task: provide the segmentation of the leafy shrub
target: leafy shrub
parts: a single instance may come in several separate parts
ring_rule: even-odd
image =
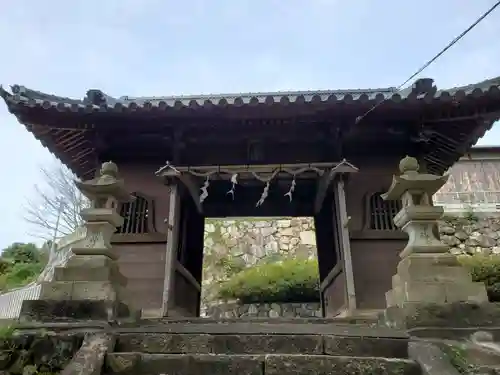
[[[500,255],[486,255],[478,254],[470,256],[465,255],[459,257],[460,262],[470,270],[472,275],[473,281],[480,282],[485,282],[490,302],[500,302]]]
[[[292,259],[281,262],[269,263],[265,263],[244,270],[234,275],[227,281],[221,284],[219,290],[219,297],[222,299],[235,299],[242,303],[301,302],[317,302],[319,299],[319,279],[318,264],[316,260],[312,260]]]
[[[43,269],[43,264],[39,263],[19,263],[14,265],[13,265],[9,272],[0,276],[0,289],[6,290],[26,285],[35,280]]]
[[[230,277],[244,270],[245,269],[245,265],[244,261],[238,258],[226,257],[217,259],[214,263],[215,267],[222,270],[227,277]]]
[[[46,248],[38,249],[36,245],[31,243],[14,243],[1,252],[0,259],[0,291],[7,291],[14,288],[23,286],[35,280],[43,269],[48,259],[48,252]]]

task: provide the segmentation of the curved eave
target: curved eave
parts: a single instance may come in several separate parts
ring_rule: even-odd
[[[85,100],[77,100],[43,93],[15,85],[12,90],[12,94],[0,87],[0,94],[10,108],[18,107],[39,108],[47,110],[54,109],[61,112],[80,112],[84,113],[107,112],[121,113],[135,111],[146,112],[188,108],[192,109],[233,106],[238,107],[246,105],[268,105],[279,104],[283,105],[308,103],[315,104],[356,104],[375,104],[383,101],[396,103],[409,102],[422,102],[426,103],[459,101],[469,98],[479,98],[483,96],[500,94],[500,77],[472,85],[444,90],[439,90],[423,95],[416,95],[410,89],[398,92],[394,88],[382,89],[314,91],[234,94],[137,98],[124,97],[116,99],[99,92],[103,96],[102,103],[98,105]]]
[[[83,180],[91,179],[95,177],[95,171],[98,166],[98,153],[93,142],[94,134],[92,128],[82,129],[64,129],[50,128],[36,124],[22,123],[28,131],[50,152],[73,172],[78,177]]]
[[[446,172],[451,167],[470,149],[477,143],[479,139],[483,137],[487,131],[491,129],[493,125],[498,119],[498,116],[494,119],[488,120],[480,120],[468,129],[465,139],[460,142],[456,145],[452,145],[448,144],[447,139],[439,135],[432,138],[429,144],[431,150],[422,156],[427,164],[429,173],[440,175]]]
[[[321,108],[333,108],[338,104],[349,104],[361,116],[371,106],[381,102],[392,104],[399,108],[422,108],[418,104],[429,105],[432,109],[441,104],[450,103],[459,108],[462,103],[470,104],[485,99],[491,102],[499,101],[499,105],[494,105],[494,111],[500,111],[500,77],[476,84],[447,90],[436,90],[424,95],[415,95],[410,89],[399,92],[392,88],[372,90],[341,90],[329,91],[260,93],[171,97],[132,98],[126,97],[115,99],[98,92],[102,101],[100,105],[93,104],[88,100],[78,100],[51,95],[14,85],[11,94],[0,87],[0,95],[5,101],[10,112],[14,114],[41,143],[81,178],[91,178],[97,165],[98,155],[95,146],[93,129],[91,125],[76,129],[57,127],[52,128],[43,124],[33,123],[38,116],[25,116],[36,113],[66,113],[65,117],[80,113],[86,116],[93,114],[119,114],[126,115],[130,113],[144,114],[148,113],[167,116],[185,109],[191,109],[187,113],[209,111],[215,108],[233,108],[238,111],[238,107],[250,108],[254,106],[265,108],[278,105],[284,108],[300,108],[304,104],[319,104]],[[454,135],[454,145],[447,144],[450,134],[443,136],[438,133],[430,139],[431,151],[423,156],[429,166],[429,172],[442,173],[455,162],[488,131],[499,116],[495,113],[482,113],[460,128],[460,140]],[[27,117],[32,118],[28,123]]]

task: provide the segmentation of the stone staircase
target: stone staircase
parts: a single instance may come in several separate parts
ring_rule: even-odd
[[[103,375],[127,374],[202,375],[227,375],[231,374],[250,375],[285,375],[289,374],[302,375],[338,374],[367,375],[379,374],[418,375],[422,373],[417,363],[408,358],[408,337],[402,332],[380,327],[372,327],[367,323],[344,323],[326,319],[279,319],[273,320],[255,319],[222,320],[198,319],[187,319],[142,321],[139,328],[120,326],[114,351],[107,354]]]

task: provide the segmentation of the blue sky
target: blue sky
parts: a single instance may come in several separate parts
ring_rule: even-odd
[[[206,0],[175,1],[165,0],[54,0],[46,1],[19,0],[2,2],[0,16],[0,83],[6,85],[19,83],[35,89],[80,99],[89,88],[98,88],[113,96],[129,95],[133,96],[308,89],[371,88],[399,85],[495,2],[491,0],[383,0],[308,0]],[[2,215],[0,226],[0,249],[13,242],[30,240],[27,224],[23,220],[23,205],[33,192],[33,185],[40,182],[39,166],[54,163],[53,157],[9,114],[3,102],[0,106],[0,156]],[[421,75],[434,78],[439,88],[467,84],[500,75],[500,8]],[[490,145],[500,143],[500,124],[479,142]]]

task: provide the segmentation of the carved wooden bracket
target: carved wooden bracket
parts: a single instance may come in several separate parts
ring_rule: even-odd
[[[182,182],[187,189],[194,202],[198,212],[201,214],[203,211],[202,203],[200,202],[199,193],[201,184],[198,178],[194,176],[180,171],[174,166],[167,162],[165,166],[159,169],[156,173],[157,176],[167,179],[175,178]]]
[[[178,179],[184,184],[193,200],[195,204],[197,210],[200,214],[204,211],[199,197],[199,193],[201,185],[200,181],[196,177],[189,175],[183,174],[178,175]]]
[[[328,171],[318,178],[318,185],[314,205],[314,210],[316,214],[320,211],[329,188],[336,175],[340,174],[349,173],[354,173],[358,171],[356,167],[344,160],[336,166],[332,168]]]

